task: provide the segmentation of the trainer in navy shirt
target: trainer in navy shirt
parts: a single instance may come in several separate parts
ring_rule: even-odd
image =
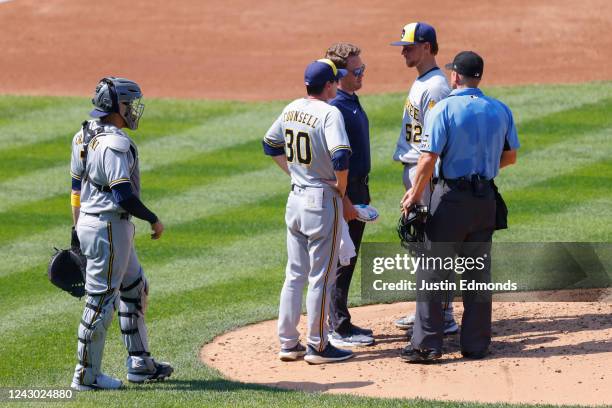
[[[326,57],[334,61],[337,67],[347,69],[347,75],[340,80],[336,97],[328,102],[339,109],[343,116],[346,130],[352,151],[352,155],[349,159],[349,170],[346,194],[343,200],[343,218],[348,224],[349,233],[357,255],[366,224],[356,219],[357,214],[353,204],[369,204],[370,200],[368,178],[371,163],[370,158],[369,123],[368,118],[360,103],[355,91],[361,89],[364,76],[365,68],[360,56],[360,49],[352,44],[344,43],[337,43],[328,49]],[[336,274],[336,283],[331,291],[330,320],[333,331],[330,336],[330,343],[336,347],[369,345],[374,342],[372,331],[368,329],[363,329],[352,324],[347,304],[349,288],[357,258],[355,255],[349,265],[338,267]]]
[[[350,94],[339,88],[337,91],[337,96],[328,103],[337,107],[341,112],[343,116],[347,133],[352,151],[352,155],[349,161],[349,178],[364,178],[369,174],[371,167],[370,151],[369,128],[369,121],[366,113],[360,104],[358,96],[354,93]]]

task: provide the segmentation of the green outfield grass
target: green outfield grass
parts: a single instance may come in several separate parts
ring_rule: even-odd
[[[133,135],[141,150],[143,198],[168,227],[162,241],[150,241],[146,223],[138,222],[137,251],[152,285],[148,318],[152,350],[156,357],[172,362],[177,370],[171,381],[156,385],[129,386],[123,391],[79,394],[79,406],[351,406],[404,406],[406,401],[384,400],[283,391],[224,380],[219,373],[198,361],[199,348],[220,333],[253,322],[275,318],[286,258],[284,212],[289,181],[262,152],[260,140],[285,103],[260,103],[148,100],[140,130]],[[54,288],[46,279],[46,264],[54,246],[67,247],[70,235],[69,176],[70,141],[90,108],[87,98],[0,96],[0,260],[0,387],[66,387],[70,382],[76,358],[76,332],[83,304]],[[503,171],[498,183],[510,209],[510,229],[496,234],[497,241],[612,241],[612,188],[612,81],[577,85],[502,87],[486,90],[507,103],[515,113],[522,145],[517,165]],[[401,167],[391,159],[400,126],[404,93],[361,97],[370,119],[373,170],[370,183],[373,203],[382,213],[380,222],[366,228],[365,241],[394,241],[398,202],[402,194]],[[107,340],[103,369],[110,374],[123,378],[125,353],[115,318]],[[352,289],[351,304],[360,304],[358,274]],[[441,403],[412,399],[410,406],[427,407]],[[411,366],[406,366],[406,372],[389,375],[405,375],[409,384]],[[444,405],[474,407],[482,405],[449,403]]]

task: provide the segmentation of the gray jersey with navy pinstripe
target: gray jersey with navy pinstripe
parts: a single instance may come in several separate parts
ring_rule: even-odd
[[[83,169],[82,155],[83,147],[83,133],[81,129],[74,137],[72,145],[71,172],[72,178],[82,179],[81,194],[81,211],[87,213],[124,212],[113,199],[112,193],[99,190],[94,184],[111,187],[119,183],[130,182],[134,194],[139,197],[140,191],[140,181],[137,149],[135,144],[127,134],[117,127],[107,124],[101,124],[98,120],[89,121],[87,125],[92,132],[100,131],[99,135],[89,143],[87,158],[87,168]]]
[[[324,182],[336,180],[332,159],[333,154],[340,150],[350,150],[342,115],[338,109],[320,100],[303,98],[291,102],[283,111],[264,137],[264,143],[275,148],[284,148],[293,186],[287,201],[285,217],[287,228],[287,245],[288,257],[283,288],[281,292],[278,323],[278,331],[281,348],[290,349],[296,346],[300,337],[298,326],[302,310],[302,295],[304,285],[308,285],[306,304],[308,321],[307,344],[320,352],[327,346],[329,304],[331,288],[335,281],[335,277],[340,239],[340,222],[342,215],[342,201],[336,189]]]
[[[281,114],[270,128],[264,138],[264,142],[273,147],[284,147],[293,184],[302,187],[322,187],[326,186],[323,180],[335,180],[335,176],[331,156],[340,149],[350,149],[343,118],[339,110],[335,107],[317,99],[300,98],[287,105]]]

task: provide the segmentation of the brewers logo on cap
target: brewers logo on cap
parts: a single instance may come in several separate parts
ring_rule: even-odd
[[[410,23],[403,27],[400,40],[390,44],[397,46],[412,45],[416,43],[423,43],[425,42],[436,43],[436,36],[435,29],[428,24],[420,22],[413,22],[415,23]]]

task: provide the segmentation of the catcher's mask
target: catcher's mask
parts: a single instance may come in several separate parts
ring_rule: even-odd
[[[54,285],[76,297],[81,298],[85,293],[85,276],[86,260],[84,256],[75,252],[74,250],[57,250],[51,259],[48,268],[48,275],[49,279]]]
[[[425,241],[425,224],[428,214],[428,207],[424,205],[415,205],[407,215],[402,214],[398,222],[397,230],[402,246],[407,249],[411,249],[414,243]]]
[[[101,79],[96,87],[92,102],[95,107],[89,114],[93,117],[103,117],[113,113],[119,113],[131,130],[138,129],[138,123],[144,111],[144,105],[142,102],[142,93],[138,84],[128,79],[115,77],[106,77]]]

